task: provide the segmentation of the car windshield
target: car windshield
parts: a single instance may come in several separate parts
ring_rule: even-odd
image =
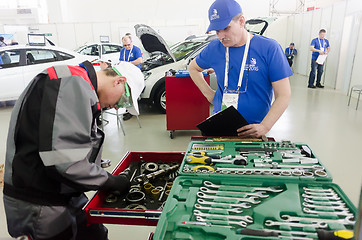
[[[203,42],[199,41],[186,41],[188,42],[184,42],[177,44],[173,45],[170,50],[171,50],[176,59],[176,61],[178,61],[186,57],[190,53],[200,46]]]

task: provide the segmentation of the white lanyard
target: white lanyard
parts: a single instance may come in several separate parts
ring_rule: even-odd
[[[127,61],[128,63],[131,55],[131,53],[133,49],[133,45],[129,53]],[[123,57],[124,61],[126,61],[125,58],[125,54],[127,50],[125,48],[124,55],[124,59]]]
[[[323,45],[322,45],[320,40],[321,40],[320,38],[319,40],[320,45],[320,49],[322,49],[323,48],[324,50],[324,40],[323,38],[322,41],[323,43]]]
[[[290,54],[294,51],[293,50],[289,48],[289,55],[292,55]]]
[[[244,52],[241,69],[240,68],[240,73],[237,90],[238,92],[242,84],[243,75],[245,70],[245,66],[248,53],[250,44],[250,35],[251,34],[247,33],[247,40]],[[227,47],[225,56],[226,60],[225,68],[224,87],[225,87],[224,91],[227,90],[228,84],[228,78],[229,60],[229,47]]]

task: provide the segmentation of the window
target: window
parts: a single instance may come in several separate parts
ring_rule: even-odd
[[[0,52],[0,56],[2,61],[0,63],[0,67],[2,68],[6,68],[19,66],[20,60],[20,50],[13,50],[9,51],[4,51]]]
[[[26,53],[26,59],[27,65],[36,64],[46,63],[51,62],[57,61],[57,57],[55,52],[50,50],[43,50],[33,49],[31,50],[27,50]]]
[[[80,51],[79,52],[79,53],[84,55],[99,56],[99,52],[98,47],[97,45],[90,45],[92,46],[88,46],[83,49]]]
[[[66,53],[61,52],[57,52],[61,58],[61,60],[66,60],[74,58],[74,56]]]
[[[181,60],[182,59],[187,56],[187,54],[191,53],[193,51],[202,44],[202,42],[198,42],[190,41],[189,42],[185,42],[177,46],[173,46],[171,49],[171,51],[174,55],[177,61]]]
[[[118,53],[121,51],[122,47],[117,45],[103,45],[103,54]]]

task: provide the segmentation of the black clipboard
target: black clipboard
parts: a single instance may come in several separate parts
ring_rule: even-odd
[[[249,124],[244,118],[234,107],[235,106],[230,106],[224,110],[217,113],[211,116],[204,121],[198,124],[197,126],[201,131],[203,136],[237,136],[237,129]]]

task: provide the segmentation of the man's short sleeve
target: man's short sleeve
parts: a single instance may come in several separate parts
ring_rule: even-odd
[[[120,52],[119,62],[120,61],[124,60],[122,58],[122,57],[124,53],[125,49],[126,48],[122,48]]]
[[[201,52],[196,58],[196,62],[198,66],[202,69],[206,69],[211,68],[209,60],[210,60],[210,53],[211,49],[210,48],[210,44],[205,48],[201,51]]]
[[[326,39],[325,38],[326,42],[326,46],[327,48],[330,47],[329,41]]]
[[[134,56],[135,60],[141,57],[142,59],[142,53],[140,49],[141,48],[135,47],[135,49]]]

